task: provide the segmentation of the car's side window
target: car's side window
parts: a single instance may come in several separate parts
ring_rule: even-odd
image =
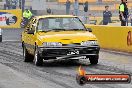
[[[45,31],[48,29],[49,29],[49,20],[47,19],[40,19],[38,22],[38,31],[46,30]]]
[[[43,20],[39,20],[38,25],[38,31],[42,31],[40,30],[45,29],[44,22]]]
[[[40,20],[38,23],[38,31],[42,29],[43,25],[43,22]]]

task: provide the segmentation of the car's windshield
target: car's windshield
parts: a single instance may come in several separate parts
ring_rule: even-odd
[[[80,22],[79,18],[75,17],[77,18],[73,17],[65,18],[59,17],[61,18],[44,18],[39,20],[38,25],[38,30],[45,31],[58,30],[56,31],[69,30],[85,30],[85,28],[81,21]]]

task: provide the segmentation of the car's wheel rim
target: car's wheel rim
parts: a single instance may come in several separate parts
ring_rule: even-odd
[[[36,51],[35,52],[35,65],[38,61],[38,55]]]
[[[23,52],[23,56],[25,60],[25,54],[26,56],[25,49],[24,47]]]

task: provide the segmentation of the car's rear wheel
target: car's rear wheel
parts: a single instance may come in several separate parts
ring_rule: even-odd
[[[28,52],[25,46],[23,46],[23,54],[24,62],[33,62],[33,56],[30,54]]]
[[[43,59],[40,55],[38,49],[36,47],[34,57],[34,62],[36,66],[42,66],[43,64]]]
[[[98,64],[99,55],[93,55],[95,56],[90,56],[88,57],[90,61],[91,64]]]

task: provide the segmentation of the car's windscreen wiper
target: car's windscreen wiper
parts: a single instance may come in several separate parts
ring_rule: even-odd
[[[85,29],[52,29],[48,30],[43,30],[38,32],[48,32],[53,31],[57,32],[62,31],[85,31]]]
[[[70,32],[70,30],[79,31],[86,31],[83,29],[69,29]]]
[[[51,30],[58,31],[65,31],[65,29],[53,29]]]
[[[65,29],[52,29],[48,30],[44,30],[39,32],[46,32],[55,31],[56,32],[61,31],[65,31]]]

